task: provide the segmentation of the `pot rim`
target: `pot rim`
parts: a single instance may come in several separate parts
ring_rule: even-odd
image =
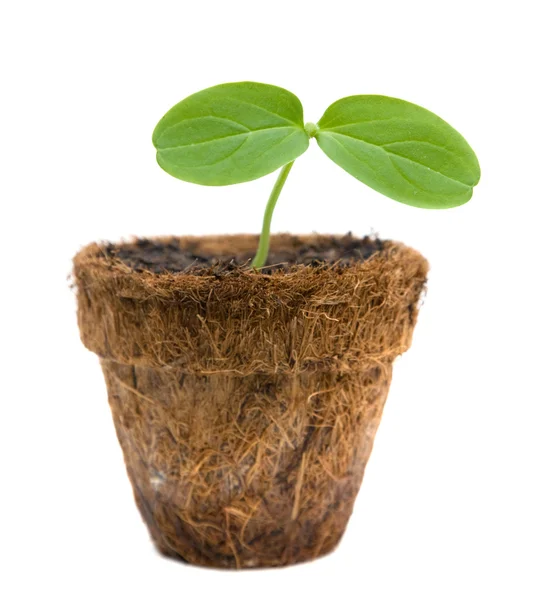
[[[78,297],[78,318],[83,344],[101,357],[123,363],[176,369],[188,373],[230,373],[241,375],[256,373],[297,373],[322,369],[350,370],[370,361],[391,360],[409,347],[418,307],[419,299],[426,282],[428,263],[418,252],[402,244],[390,241],[368,259],[342,268],[301,266],[267,275],[243,268],[218,274],[209,269],[208,274],[138,272],[104,252],[104,244],[89,244],[74,258],[74,276]],[[182,243],[199,241],[209,246],[221,242],[254,243],[256,236],[235,236],[174,237]],[[285,235],[275,236],[274,242],[295,238]]]

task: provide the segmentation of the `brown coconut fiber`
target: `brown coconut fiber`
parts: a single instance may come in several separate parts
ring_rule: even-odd
[[[366,260],[333,265],[299,265],[261,272],[241,267],[198,267],[160,273],[134,268],[116,256],[111,246],[92,244],[76,255],[74,273],[78,297],[78,318],[83,343],[100,357],[108,389],[109,401],[136,503],[160,552],[199,565],[242,568],[285,565],[311,559],[329,552],[338,544],[352,511],[381,416],[391,378],[393,359],[409,348],[429,265],[419,253],[398,243],[385,242]],[[210,256],[250,255],[258,240],[255,236],[169,238],[169,243]],[[271,240],[276,253],[303,243],[326,243],[329,238],[280,235]],[[131,254],[138,241],[115,246]]]

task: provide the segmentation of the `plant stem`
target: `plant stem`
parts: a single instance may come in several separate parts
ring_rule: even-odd
[[[271,222],[275,206],[281,191],[294,162],[294,160],[284,166],[281,170],[270,195],[265,211],[261,233],[257,252],[252,262],[251,266],[258,269],[263,267],[266,263],[269,251],[270,237],[270,230]]]

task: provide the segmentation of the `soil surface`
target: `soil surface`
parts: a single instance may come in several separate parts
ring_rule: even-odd
[[[150,271],[155,273],[174,272],[185,272],[203,269],[210,269],[224,271],[250,266],[253,255],[248,253],[213,256],[197,251],[197,241],[194,248],[191,243],[182,249],[176,238],[167,241],[148,239],[138,239],[134,243],[116,246],[112,244],[105,248],[108,255],[117,258],[136,271]],[[347,266],[355,262],[362,262],[383,249],[384,242],[374,237],[367,236],[360,238],[349,233],[344,236],[321,236],[311,242],[293,235],[293,242],[289,248],[284,247],[280,250],[275,250],[273,241],[266,267],[260,270],[266,274],[298,265],[324,266],[328,265]]]

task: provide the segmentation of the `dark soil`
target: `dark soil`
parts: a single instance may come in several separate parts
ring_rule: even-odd
[[[169,241],[161,241],[149,239],[139,239],[131,244],[117,246],[112,244],[105,248],[108,255],[115,257],[136,271],[150,271],[155,273],[192,271],[196,269],[210,269],[222,271],[232,270],[250,265],[252,258],[248,253],[217,256],[213,256],[197,253],[191,247],[181,248],[176,238]],[[293,237],[293,247],[276,251],[272,245],[266,267],[260,271],[267,274],[296,265],[309,265],[318,267],[328,265],[347,266],[355,262],[362,262],[383,249],[384,242],[376,238],[368,236],[358,238],[349,233],[344,236],[321,236],[312,243]]]

